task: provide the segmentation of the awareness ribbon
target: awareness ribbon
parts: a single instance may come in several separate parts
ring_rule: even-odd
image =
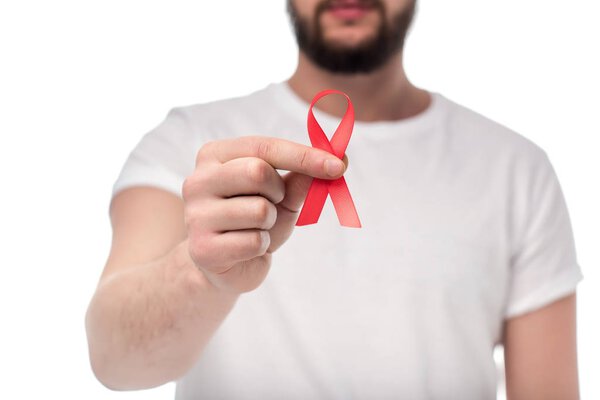
[[[308,133],[312,146],[326,151],[333,154],[340,159],[343,159],[354,125],[354,108],[348,95],[340,91],[329,89],[316,94],[309,107],[307,123]],[[361,228],[361,224],[344,177],[333,180],[314,178],[309,189],[308,193],[296,224],[298,226],[317,223],[328,194],[330,195],[341,226]],[[330,142],[315,118],[313,111],[313,107],[319,99],[331,94],[341,94],[346,98],[348,106],[345,113]]]

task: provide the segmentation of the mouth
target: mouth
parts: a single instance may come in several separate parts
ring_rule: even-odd
[[[357,20],[363,17],[372,10],[375,8],[370,1],[350,0],[334,0],[328,3],[330,4],[325,8],[325,12],[329,13],[333,17],[347,21]]]

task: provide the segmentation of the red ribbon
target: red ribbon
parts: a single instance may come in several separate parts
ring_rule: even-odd
[[[309,107],[307,125],[309,137],[313,147],[319,148],[333,154],[340,159],[343,159],[354,125],[354,110],[351,100],[345,93],[335,90],[325,90],[315,95]],[[314,178],[309,189],[308,193],[296,224],[298,226],[317,223],[328,194],[330,195],[341,226],[354,227],[362,227],[345,180],[343,176],[334,180]],[[348,105],[346,111],[330,142],[316,120],[312,110],[316,102],[323,97],[330,94],[342,94],[346,99]]]

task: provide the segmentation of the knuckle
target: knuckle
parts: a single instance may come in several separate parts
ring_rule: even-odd
[[[204,233],[189,238],[189,250],[190,256],[197,267],[203,270],[215,273],[221,273],[231,268],[228,264],[231,260],[227,256],[222,246],[217,245],[213,239],[215,236],[212,234]]]
[[[294,193],[307,193],[313,180],[312,178],[308,177],[300,177],[299,179],[295,179],[291,184],[288,190]]]
[[[219,172],[219,167],[212,165],[207,165],[201,168],[198,168],[190,175],[185,178],[182,187],[182,194],[184,201],[188,201],[195,196],[205,191],[210,190],[212,186],[217,179]]]
[[[272,153],[272,146],[270,142],[266,140],[259,138],[255,140],[255,145],[256,153],[259,158],[264,159],[268,158]]]
[[[275,195],[273,203],[276,204],[280,203],[285,198],[286,194],[286,184],[283,179],[279,176],[278,175],[275,185],[275,191],[274,195]]]
[[[184,200],[185,201],[189,201],[189,200],[193,195],[195,191],[195,186],[196,186],[194,181],[193,176],[189,176],[184,179],[184,181],[182,185],[182,196]]]
[[[202,162],[207,159],[213,154],[215,146],[216,146],[216,141],[212,140],[203,144],[199,150],[197,151],[196,158],[196,165],[200,164]]]
[[[199,234],[207,231],[202,227],[206,227],[209,216],[211,215],[207,213],[207,205],[203,202],[194,202],[193,204],[187,203],[184,208],[184,219],[186,223],[188,230],[188,234]]]
[[[249,179],[253,182],[257,184],[263,184],[267,181],[270,172],[269,170],[270,166],[265,162],[257,158],[249,160],[247,167],[247,172]]]
[[[212,263],[211,256],[211,246],[209,241],[204,235],[196,233],[189,235],[189,252],[190,256],[198,268],[209,267]]]
[[[188,237],[192,233],[193,233],[195,229],[194,229],[196,218],[197,220],[195,209],[191,207],[189,203],[185,203],[184,206],[183,213],[184,221],[186,228],[188,232]]]
[[[268,232],[259,230],[248,233],[250,234],[248,236],[247,247],[249,253],[253,256],[261,255],[265,253],[267,248],[270,243],[269,236]]]
[[[252,207],[253,209],[252,213],[253,215],[254,221],[259,227],[263,227],[268,228],[270,227],[273,214],[274,210],[276,212],[275,208],[267,199],[263,198],[257,198]]]
[[[260,198],[255,200],[252,206],[252,214],[255,222],[260,226],[264,225],[267,220],[269,216],[269,207],[268,202],[265,198]]]
[[[309,157],[309,149],[303,149],[298,155],[298,162],[300,166],[302,169],[306,169],[308,167]]]

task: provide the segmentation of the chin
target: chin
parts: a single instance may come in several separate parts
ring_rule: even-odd
[[[360,27],[354,26],[352,27],[341,27],[333,29],[333,32],[326,33],[324,36],[324,41],[332,46],[339,47],[355,47],[368,42],[375,38],[375,30],[368,27]]]
[[[374,38],[371,36],[367,37],[357,38],[346,38],[348,37],[326,39],[326,43],[330,48],[342,50],[349,50],[361,47],[372,40]]]

